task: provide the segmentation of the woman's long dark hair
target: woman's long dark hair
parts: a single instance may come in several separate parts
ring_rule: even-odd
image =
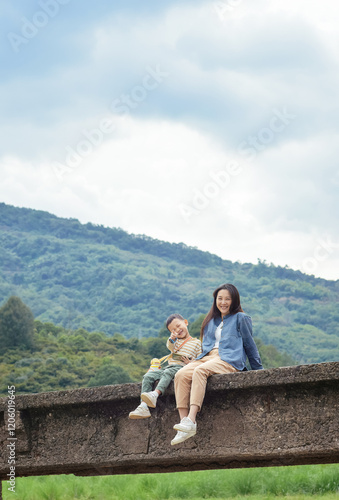
[[[230,314],[235,314],[239,312],[243,312],[240,302],[240,297],[239,293],[237,289],[234,285],[230,284],[223,284],[218,287],[213,293],[213,298],[214,298],[212,306],[210,310],[206,316],[202,324],[200,335],[201,342],[203,338],[204,328],[212,318],[217,318],[222,316],[216,304],[217,295],[220,290],[228,290],[231,296],[231,300],[232,300],[230,308]]]

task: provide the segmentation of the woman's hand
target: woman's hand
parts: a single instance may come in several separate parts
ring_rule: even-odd
[[[181,356],[181,360],[186,364],[190,363],[191,361],[192,363],[192,359],[186,356]]]

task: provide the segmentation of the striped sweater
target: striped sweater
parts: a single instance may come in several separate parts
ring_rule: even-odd
[[[194,360],[202,352],[202,348],[200,340],[195,338],[186,342],[185,339],[178,339],[173,342],[169,338],[166,345],[169,350],[173,353],[173,357],[168,360],[168,365],[178,365],[185,366],[185,362],[181,361],[181,356],[187,356]],[[180,346],[184,343],[185,343],[181,349]]]

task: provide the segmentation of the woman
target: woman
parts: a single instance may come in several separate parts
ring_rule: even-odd
[[[171,442],[172,445],[182,442],[196,434],[196,416],[202,405],[205,394],[207,379],[210,375],[236,372],[246,370],[246,357],[248,358],[250,365],[253,370],[263,369],[259,353],[252,335],[252,322],[250,317],[244,313],[240,303],[240,297],[237,288],[231,284],[225,284],[218,287],[213,293],[213,304],[204,321],[201,328],[202,354],[194,361],[185,366],[177,372],[174,379],[176,400],[181,422],[173,427],[179,432]]]

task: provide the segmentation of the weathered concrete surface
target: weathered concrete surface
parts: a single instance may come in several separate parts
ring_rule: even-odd
[[[209,380],[204,406],[198,417],[198,431],[196,436],[174,447],[169,444],[175,433],[172,426],[179,421],[172,391],[160,399],[149,420],[128,420],[128,413],[139,404],[140,384],[131,384],[17,396],[16,401],[17,414],[16,476],[70,473],[88,475],[181,471],[190,470],[326,463],[339,462],[339,362],[212,376]],[[8,472],[6,444],[8,435],[6,415],[7,399],[0,400],[0,431],[1,451],[0,478],[5,479]]]

